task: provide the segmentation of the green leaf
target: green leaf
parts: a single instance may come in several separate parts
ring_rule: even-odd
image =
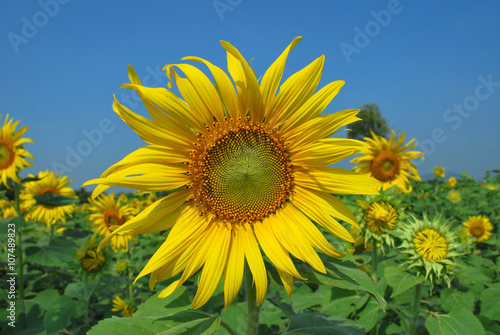
[[[75,250],[76,246],[71,240],[60,237],[56,237],[49,240],[49,245],[41,247],[35,246],[26,248],[26,253],[29,262],[43,266],[60,267],[65,267],[70,262],[76,259],[75,256]]]
[[[29,182],[38,181],[42,179],[43,178],[35,177],[25,177],[27,178],[22,178],[21,180],[21,184],[23,184],[27,182]]]
[[[34,197],[35,201],[36,199],[37,205],[41,205],[54,207],[70,205],[79,203],[79,199],[75,197],[62,195],[51,193],[47,193],[35,196]]]
[[[437,315],[437,317],[431,317],[427,319],[425,325],[430,334],[431,335],[463,335],[467,334],[474,335],[484,335],[484,329],[481,323],[471,312],[461,308],[458,308],[445,315]]]
[[[387,282],[387,284],[393,288],[393,291],[391,297],[394,297],[410,289],[416,285],[423,282],[423,278],[418,279],[416,276],[406,271],[406,269],[402,267],[398,266],[392,266],[384,269],[384,277]]]
[[[108,335],[119,334],[161,334],[165,335],[182,334],[203,335],[215,333],[219,327],[220,323],[220,317],[211,315],[203,312],[190,310],[191,299],[186,288],[182,285],[172,293],[169,297],[162,299],[158,298],[158,293],[139,306],[138,310],[134,313],[132,317],[114,317],[102,320],[88,332],[89,335],[104,334]]]
[[[7,200],[8,200],[7,196],[6,198],[7,190],[2,190],[4,191],[0,191],[0,199]]]
[[[348,266],[347,263],[333,263],[330,261],[323,261],[327,270],[327,274],[324,274],[313,271],[311,267],[305,263],[297,264],[297,269],[307,277],[308,281],[312,283],[316,283],[340,288],[350,290],[361,290],[366,292],[375,297],[375,298],[384,311],[387,303],[381,294],[377,292],[375,285],[371,278],[364,272],[355,266]]]
[[[474,308],[474,295],[470,292],[463,292],[453,289],[445,288],[440,292],[441,301],[444,311],[448,312],[452,310],[458,306],[462,307],[468,311],[473,312]]]
[[[379,317],[379,312],[382,310],[379,304],[372,298],[370,298],[362,310],[359,311],[356,316],[356,324],[364,327],[367,332],[371,330],[375,325],[378,321]]]
[[[321,335],[341,334],[352,335],[364,335],[365,333],[364,329],[350,324],[345,324],[343,320],[336,320],[331,317],[314,313],[302,313],[293,315],[290,320],[290,323],[287,330],[282,334]]]
[[[21,229],[25,224],[26,223],[24,217],[22,216],[17,216],[13,217],[0,219],[0,225],[7,225],[11,223],[13,223],[15,226],[16,231]],[[8,227],[11,228],[13,227]]]
[[[481,315],[485,316],[492,320],[500,321],[500,284],[496,284],[483,291],[480,297],[481,305]]]

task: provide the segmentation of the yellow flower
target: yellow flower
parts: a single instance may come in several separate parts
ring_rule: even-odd
[[[450,177],[447,182],[447,186],[450,187],[454,187],[457,183],[457,181],[455,177]]]
[[[450,191],[448,194],[448,199],[454,203],[456,203],[460,201],[461,200],[461,196],[460,192],[456,191]]]
[[[25,189],[22,195],[27,208],[34,206],[29,213],[28,217],[33,220],[39,222],[44,223],[48,226],[52,225],[60,221],[66,222],[66,215],[71,216],[75,208],[75,205],[68,205],[55,207],[46,205],[37,205],[34,196],[49,193],[60,195],[71,196],[77,198],[75,191],[67,186],[71,183],[67,176],[59,177],[59,174],[54,175],[54,171],[43,171],[38,173],[37,177],[41,180],[28,182],[24,183]],[[36,177],[30,174],[29,177]]]
[[[124,317],[132,317],[134,310],[133,306],[130,304],[125,302],[117,295],[116,295],[113,300],[113,304],[112,311],[115,312],[122,311],[123,318]]]
[[[128,198],[126,194],[125,193],[121,193],[119,196],[118,200],[122,202],[122,203],[126,203],[128,202]]]
[[[197,57],[183,58],[205,64],[214,77],[215,86],[203,72],[193,65],[179,64],[165,66],[171,88],[174,80],[185,102],[167,89],[144,87],[131,66],[129,72],[130,83],[121,86],[136,90],[150,113],[152,120],[134,113],[117,101],[113,103],[115,112],[150,145],[135,151],[105,171],[99,179],[90,180],[86,184],[98,184],[94,196],[111,186],[120,186],[150,192],[168,191],[172,193],[156,201],[134,218],[114,231],[112,235],[130,235],[170,230],[167,239],[152,257],[138,277],[150,274],[150,286],[183,272],[182,276],[161,292],[160,297],[166,297],[202,268],[197,291],[192,304],[193,310],[207,303],[224,273],[225,307],[229,306],[239,292],[244,272],[245,259],[254,278],[258,306],[265,299],[268,283],[260,247],[277,268],[288,294],[292,293],[293,277],[303,279],[293,264],[290,254],[324,273],[326,269],[314,248],[334,257],[343,257],[342,253],[329,244],[313,221],[322,226],[341,239],[354,242],[352,235],[333,216],[360,228],[347,206],[330,194],[375,194],[379,183],[374,179],[346,170],[329,166],[359,151],[363,144],[357,140],[328,138],[341,127],[357,120],[358,109],[319,116],[343,85],[343,81],[332,82],[313,94],[320,81],[324,60],[323,55],[280,85],[287,56],[301,38],[296,38],[266,72],[259,81],[251,67],[236,48],[227,42],[220,42],[227,52],[229,71],[237,88],[221,68]]]
[[[388,140],[372,132],[372,138],[365,138],[365,145],[361,152],[363,155],[355,158],[350,162],[361,164],[354,167],[354,171],[364,174],[372,176],[381,182],[384,190],[396,185],[402,192],[409,193],[412,189],[410,179],[421,180],[417,169],[414,163],[409,160],[414,159],[423,158],[423,153],[416,151],[408,151],[416,147],[415,139],[413,139],[404,146],[405,134],[398,137],[393,133]]]
[[[0,129],[0,170],[1,182],[8,188],[10,188],[7,182],[9,178],[13,180],[17,183],[21,182],[17,174],[20,171],[26,167],[30,167],[33,165],[26,158],[34,159],[30,152],[26,151],[24,148],[24,143],[34,143],[34,141],[30,139],[22,137],[29,127],[22,126],[17,132],[16,129],[20,121],[13,122],[13,119],[9,119],[9,114],[7,114],[3,125]],[[0,113],[0,119],[2,116]]]
[[[428,261],[437,261],[441,260],[445,258],[448,252],[448,244],[444,236],[437,231],[431,228],[427,228],[423,230],[418,232],[414,238],[414,244],[415,248],[420,256],[424,259]]]
[[[445,176],[445,171],[444,173],[445,169],[442,167],[440,167],[436,166],[433,171],[434,175],[438,178],[444,178]]]
[[[94,213],[89,216],[89,220],[95,225],[96,231],[100,233],[100,235],[106,237],[110,236],[112,230],[121,226],[127,222],[132,216],[134,209],[130,206],[126,205],[122,205],[120,199],[115,200],[115,191],[107,195],[101,195],[98,199],[91,200],[90,204],[91,204],[90,210],[96,213]],[[137,242],[135,236],[125,236],[113,235],[111,239],[111,246],[114,251],[129,251],[129,241]]]
[[[470,216],[468,220],[462,224],[465,226],[464,231],[470,236],[474,236],[474,241],[478,243],[488,240],[491,236],[491,232],[493,229],[493,227],[489,219],[489,218],[488,218],[481,215],[477,216]]]
[[[81,261],[81,265],[84,271],[91,273],[99,272],[104,265],[106,260],[103,252],[99,250],[95,247],[95,242],[97,234],[94,233],[89,242],[89,249],[87,249],[86,244],[87,244],[87,240],[84,241],[82,250],[76,251],[76,257]]]
[[[440,216],[430,219],[426,215],[421,220],[413,216],[413,221],[409,220],[406,224],[401,226],[401,229],[398,233],[402,241],[400,248],[409,259],[403,265],[408,265],[408,269],[413,269],[417,271],[417,277],[425,273],[425,279],[430,279],[431,287],[432,288],[436,280],[444,280],[449,287],[451,280],[450,275],[452,275],[456,267],[456,258],[465,253],[464,249],[468,246],[457,241],[459,237],[458,231],[450,229],[450,221],[443,221]]]
[[[358,219],[365,236],[366,243],[376,242],[382,246],[382,250],[384,245],[394,246],[394,240],[390,232],[396,228],[399,222],[405,218],[404,209],[401,203],[401,198],[398,193],[394,193],[395,187],[384,191],[379,195],[365,196],[364,200],[357,200],[360,207],[358,214]]]

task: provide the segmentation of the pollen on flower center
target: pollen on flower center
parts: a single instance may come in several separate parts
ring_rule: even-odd
[[[200,138],[197,149],[193,155],[195,159],[190,165],[190,174],[193,178],[193,188],[197,202],[207,210],[230,223],[254,222],[263,219],[275,211],[289,198],[293,183],[290,159],[283,142],[276,134],[277,130],[269,129],[261,124],[254,125],[247,120],[237,121],[230,120],[221,125],[216,123],[208,137]]]
[[[384,182],[388,182],[393,180],[397,177],[399,173],[400,165],[398,156],[394,153],[390,151],[381,151],[373,160],[371,166],[371,171],[373,176],[378,180]]]
[[[105,211],[104,216],[104,222],[106,223],[107,227],[110,227],[114,225],[121,225],[127,220],[125,220],[119,216],[121,215],[116,210],[112,209],[109,209]]]

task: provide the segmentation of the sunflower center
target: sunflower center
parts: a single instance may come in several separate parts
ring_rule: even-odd
[[[427,228],[417,233],[414,239],[414,244],[417,251],[419,255],[423,258],[428,261],[437,261],[441,260],[447,256],[448,250],[448,245],[444,236],[435,230],[433,229]]]
[[[262,125],[254,125],[247,122],[236,128],[222,131],[210,141],[200,140],[203,145],[201,154],[191,165],[190,172],[194,179],[193,186],[195,197],[199,204],[221,219],[232,223],[253,222],[263,219],[275,211],[289,198],[293,184],[290,159],[283,143],[276,135],[276,131],[268,129]]]
[[[104,221],[108,228],[114,225],[122,225],[126,220],[120,216],[119,212],[113,209],[108,209],[104,214]]]
[[[12,165],[14,158],[14,153],[11,147],[9,146],[5,143],[0,143],[0,169],[4,169]]]
[[[379,153],[373,160],[371,164],[371,171],[373,176],[378,180],[384,182],[389,182],[395,179],[399,175],[400,164],[398,156],[393,152],[384,150]]]
[[[365,214],[365,222],[368,228],[372,233],[377,234],[384,234],[386,230],[392,230],[395,228],[398,218],[398,214],[396,209],[391,205],[387,203],[383,202],[375,202],[368,208]]]
[[[471,235],[478,237],[482,236],[483,235],[485,230],[483,226],[481,225],[476,225],[470,229]]]
[[[55,187],[51,186],[45,186],[47,187],[43,187],[38,193],[38,195],[46,194],[47,193],[60,194],[59,190]]]

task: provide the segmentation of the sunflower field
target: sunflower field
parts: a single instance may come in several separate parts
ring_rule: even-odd
[[[477,181],[465,174],[447,178],[445,168],[435,167],[433,179],[421,180],[416,163],[425,158],[416,148],[416,139],[406,140],[406,135],[394,132],[385,138],[373,132],[362,141],[339,136],[349,123],[360,122],[357,109],[321,114],[345,82],[335,81],[318,88],[324,64],[324,55],[280,83],[288,54],[302,39],[297,36],[262,76],[258,78],[251,66],[231,43],[220,42],[227,53],[229,74],[208,61],[194,56],[182,59],[198,64],[172,64],[163,68],[170,81],[167,88],[144,86],[131,65],[128,73],[130,81],[120,87],[136,91],[149,115],[139,115],[115,99],[112,110],[147,143],[82,185],[91,188],[93,193],[70,182],[69,177],[49,170],[21,177],[24,168],[33,166],[34,157],[29,152],[28,128],[6,115],[0,132],[1,214],[1,258],[0,325],[2,334],[413,334],[500,334],[500,248],[498,224],[500,217],[500,170],[487,171],[484,180]],[[335,163],[348,158],[355,165],[352,170],[335,167]],[[212,78],[197,68],[205,65]],[[180,97],[169,90],[176,84]]]

